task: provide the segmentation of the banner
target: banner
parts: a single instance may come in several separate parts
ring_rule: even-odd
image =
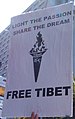
[[[11,20],[11,28],[10,32],[11,36],[9,56],[8,71],[7,81],[6,86],[6,90],[3,109],[3,116],[8,117],[28,117],[30,116],[32,112],[39,113],[37,114],[41,117],[53,117],[68,116],[72,116],[73,100],[72,80],[73,62],[73,51],[73,47],[72,36],[73,32],[72,25],[73,21],[72,8],[73,5],[69,3],[69,4],[62,5],[45,9],[43,10],[39,10],[34,12],[28,13],[13,17]]]

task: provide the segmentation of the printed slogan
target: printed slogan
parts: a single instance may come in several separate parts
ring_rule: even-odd
[[[72,88],[69,86],[65,86],[63,87],[58,87],[52,88],[54,87],[48,88],[39,88],[35,89],[35,91],[36,95],[34,96],[38,97],[42,96],[43,97],[56,96],[60,96],[64,95],[65,96],[69,95],[69,90]],[[7,93],[7,97],[5,98],[9,99],[13,99],[26,98],[31,98],[32,97],[31,92],[32,94],[32,90],[30,89],[26,89],[28,90],[21,90],[15,91],[17,90],[13,91],[8,91]],[[64,91],[64,94],[61,92]]]
[[[48,29],[48,27],[52,27],[65,24],[70,23],[70,21],[69,16],[72,15],[72,11],[66,11],[66,12],[55,14],[50,16],[46,16],[34,19],[31,19],[27,21],[23,21],[23,22],[12,25],[13,30],[14,28],[13,35],[17,35],[22,33],[29,32],[33,30],[38,30],[43,29],[47,27]],[[25,27],[29,24],[33,24],[33,27]],[[24,27],[26,28],[22,29],[19,28],[23,26],[26,26]],[[39,23],[41,24],[39,25],[34,25],[37,23],[38,24]],[[19,30],[15,30],[18,26]],[[59,21],[58,18],[61,18]],[[44,22],[43,24],[40,23]],[[67,17],[69,18],[64,18]]]

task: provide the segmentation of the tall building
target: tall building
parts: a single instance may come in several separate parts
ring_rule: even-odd
[[[8,27],[4,30],[3,31],[0,35],[0,75],[6,77],[7,75],[7,69],[8,63],[9,49],[9,43],[10,37],[9,32],[10,26]]]

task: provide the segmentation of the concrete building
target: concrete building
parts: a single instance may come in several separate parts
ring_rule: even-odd
[[[6,28],[0,35],[0,75],[6,77],[7,75],[7,69],[8,63],[9,49],[9,42],[10,38],[9,31],[10,26]]]

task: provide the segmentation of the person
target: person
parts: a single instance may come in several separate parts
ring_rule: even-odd
[[[31,115],[31,119],[38,119],[38,114],[34,114],[34,112],[32,112]]]

